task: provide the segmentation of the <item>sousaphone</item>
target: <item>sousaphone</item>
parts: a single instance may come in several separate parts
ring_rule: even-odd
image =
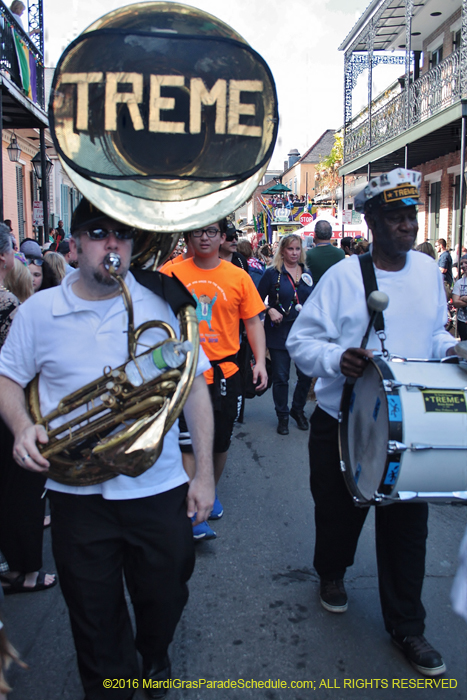
[[[194,230],[221,219],[247,201],[261,180],[274,149],[278,126],[277,99],[273,77],[265,62],[238,33],[218,19],[195,8],[171,2],[148,2],[126,6],[101,17],[67,47],[54,72],[48,118],[54,146],[66,173],[85,198],[107,216],[138,229],[132,266],[156,269],[173,250],[181,232]],[[30,408],[35,421],[46,426],[50,442],[40,451],[51,462],[50,475],[56,481],[78,485],[102,482],[123,473],[134,477],[151,467],[161,452],[164,435],[178,417],[193,382],[198,354],[198,333],[195,311],[189,302],[178,309],[181,337],[163,323],[167,339],[160,344],[175,343],[188,349],[180,364],[136,388],[129,381],[125,364],[117,368],[103,368],[102,376],[82,389],[63,398],[55,411],[43,417],[36,379],[30,388]],[[118,260],[107,267],[120,285],[128,313],[128,361],[139,363],[139,339],[147,328],[133,328],[132,301],[125,283],[118,273]],[[158,346],[145,351],[142,355],[159,350]]]

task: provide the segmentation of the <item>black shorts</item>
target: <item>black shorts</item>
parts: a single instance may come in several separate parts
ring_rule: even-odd
[[[230,446],[234,423],[239,413],[242,400],[242,396],[241,379],[238,371],[234,375],[225,380],[225,395],[220,398],[220,410],[214,410],[214,453],[222,453],[227,451]],[[179,443],[182,453],[193,453],[191,439],[184,416],[183,411],[179,418],[179,426],[180,432]],[[213,399],[214,384],[207,385]]]

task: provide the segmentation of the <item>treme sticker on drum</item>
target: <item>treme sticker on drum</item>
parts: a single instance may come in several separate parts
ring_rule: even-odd
[[[430,412],[467,413],[467,408],[464,391],[426,390],[422,390],[425,406],[425,411]]]

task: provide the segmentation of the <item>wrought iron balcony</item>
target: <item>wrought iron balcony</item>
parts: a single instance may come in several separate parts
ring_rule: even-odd
[[[44,107],[44,67],[43,56],[36,44],[42,45],[36,36],[34,42],[15,19],[5,4],[0,0],[0,69],[23,93],[27,97],[40,107]],[[37,31],[41,32],[43,28],[39,27]]]
[[[461,56],[460,48],[407,87],[407,84],[394,98],[378,109],[375,101],[372,102],[371,121],[368,117],[362,120],[362,114],[346,125],[344,144],[344,163],[351,161],[395,137],[400,135],[408,129],[439,113],[458,102],[464,97],[461,84],[461,71],[467,72],[467,56]]]

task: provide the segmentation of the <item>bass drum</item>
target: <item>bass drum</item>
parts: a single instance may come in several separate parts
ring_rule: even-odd
[[[467,501],[467,373],[457,361],[425,361],[374,358],[356,383],[346,382],[342,396],[339,433],[341,468],[348,488],[356,504],[364,506],[416,500],[443,503]]]

